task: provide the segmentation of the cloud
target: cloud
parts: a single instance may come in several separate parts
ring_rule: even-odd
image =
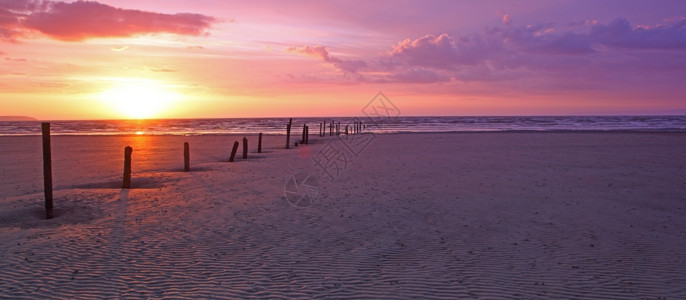
[[[6,62],[7,61],[18,62],[28,62],[28,60],[23,58],[16,59],[14,58],[5,57]]]
[[[457,44],[453,38],[447,34],[442,34],[438,36],[429,35],[413,40],[407,39],[398,43],[389,54],[392,58],[397,58],[411,66],[436,68],[440,69],[451,68],[457,64],[469,64],[468,53],[459,50]]]
[[[380,63],[368,69],[373,73],[375,69],[385,71],[382,79],[371,77],[370,81],[392,82],[396,81],[421,83],[440,82],[450,80],[465,82],[477,81],[486,82],[546,82],[551,86],[564,82],[566,87],[595,86],[614,83],[618,86],[632,82],[646,81],[645,74],[652,74],[651,81],[671,82],[675,77],[686,72],[686,54],[682,51],[686,46],[686,18],[675,18],[666,23],[652,26],[632,26],[626,19],[617,19],[605,24],[599,24],[595,21],[579,23],[585,27],[586,32],[561,31],[552,23],[544,24],[518,25],[505,21],[503,25],[484,28],[481,32],[458,37],[449,34],[427,35],[412,39],[405,39],[392,46],[380,59]]]
[[[367,67],[366,61],[358,60],[344,60],[331,56],[328,51],[326,47],[322,46],[305,46],[300,48],[294,47],[289,47],[286,51],[288,52],[302,54],[319,59],[330,64],[345,74],[351,74],[355,75],[361,69]]]
[[[216,18],[199,14],[187,13],[168,14],[137,10],[119,8],[93,1],[60,2],[54,1],[4,0],[0,0],[0,38],[9,41],[25,38],[29,32],[39,32],[52,38],[65,41],[79,41],[91,38],[126,37],[149,34],[166,33],[195,36],[205,34],[213,23],[218,22]]]
[[[121,52],[126,50],[130,47],[126,46],[122,46],[118,47],[112,47],[111,50],[117,52]]]
[[[388,77],[382,80],[383,81],[406,83],[428,83],[447,82],[451,81],[451,77],[448,75],[440,74],[437,72],[431,70],[420,68],[413,68],[408,70],[404,70],[400,72],[391,73]]]
[[[662,24],[654,26],[642,26],[632,27],[629,21],[621,18],[617,18],[606,25],[599,24],[592,27],[588,35],[593,42],[609,47],[643,49],[686,49],[686,19],[676,19],[670,24]]]
[[[168,68],[156,68],[148,67],[149,70],[153,72],[168,73],[178,72],[176,70]]]
[[[503,65],[519,56],[529,54],[562,55],[575,55],[591,53],[595,51],[586,36],[570,32],[556,33],[550,25],[517,27],[513,26],[488,28],[482,33],[463,37],[457,39],[447,34],[442,34],[438,36],[429,35],[413,40],[407,39],[398,43],[387,55],[401,63],[416,67],[429,67],[441,69],[451,69],[468,66],[474,66],[484,64],[488,62]]]
[[[502,23],[505,25],[511,25],[512,23],[512,19],[510,15],[508,14],[504,14],[506,15],[503,15],[502,19]]]

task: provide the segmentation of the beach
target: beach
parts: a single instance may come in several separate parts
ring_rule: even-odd
[[[310,144],[285,149],[285,135],[265,135],[262,153],[256,153],[257,135],[249,135],[249,157],[242,160],[240,147],[234,163],[227,162],[233,144],[245,135],[165,136],[52,136],[52,148],[55,218],[44,220],[41,140],[39,136],[0,137],[0,298],[284,298],[561,299],[686,299],[686,134],[673,132],[525,132],[366,134],[346,137],[319,137],[310,129]],[[121,189],[124,147],[133,146],[132,189]],[[183,142],[190,143],[191,172],[183,172]],[[309,188],[288,185],[310,177]],[[292,201],[297,194],[306,195],[305,202]]]

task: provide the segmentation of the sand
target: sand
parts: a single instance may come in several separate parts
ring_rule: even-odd
[[[53,173],[55,189],[55,219],[44,220],[40,137],[0,137],[0,298],[399,298],[654,299],[686,299],[686,133],[576,133],[464,133],[375,135],[344,145],[334,137],[311,137],[311,145],[285,150],[283,136],[265,136],[264,153],[256,154],[256,136],[250,136],[250,158],[227,164],[231,144],[243,136],[150,136],[111,137],[53,136]],[[133,146],[133,190],[120,190],[124,145]],[[311,197],[292,205],[293,196],[309,191],[302,186],[288,194],[283,192],[295,174],[298,181],[310,174]],[[182,172],[183,141],[191,142],[191,173]],[[320,172],[313,158],[323,161],[331,167],[333,179]]]

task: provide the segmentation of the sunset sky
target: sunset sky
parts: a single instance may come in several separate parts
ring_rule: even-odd
[[[0,0],[0,115],[21,115],[48,119],[188,118],[322,116],[356,116],[372,97],[381,91],[406,115],[597,115],[620,114],[686,114],[686,1],[548,1],[293,1],[155,0],[44,1]]]

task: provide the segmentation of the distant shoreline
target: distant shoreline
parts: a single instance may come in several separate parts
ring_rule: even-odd
[[[26,116],[0,116],[0,121],[38,121],[38,119],[32,117]]]

